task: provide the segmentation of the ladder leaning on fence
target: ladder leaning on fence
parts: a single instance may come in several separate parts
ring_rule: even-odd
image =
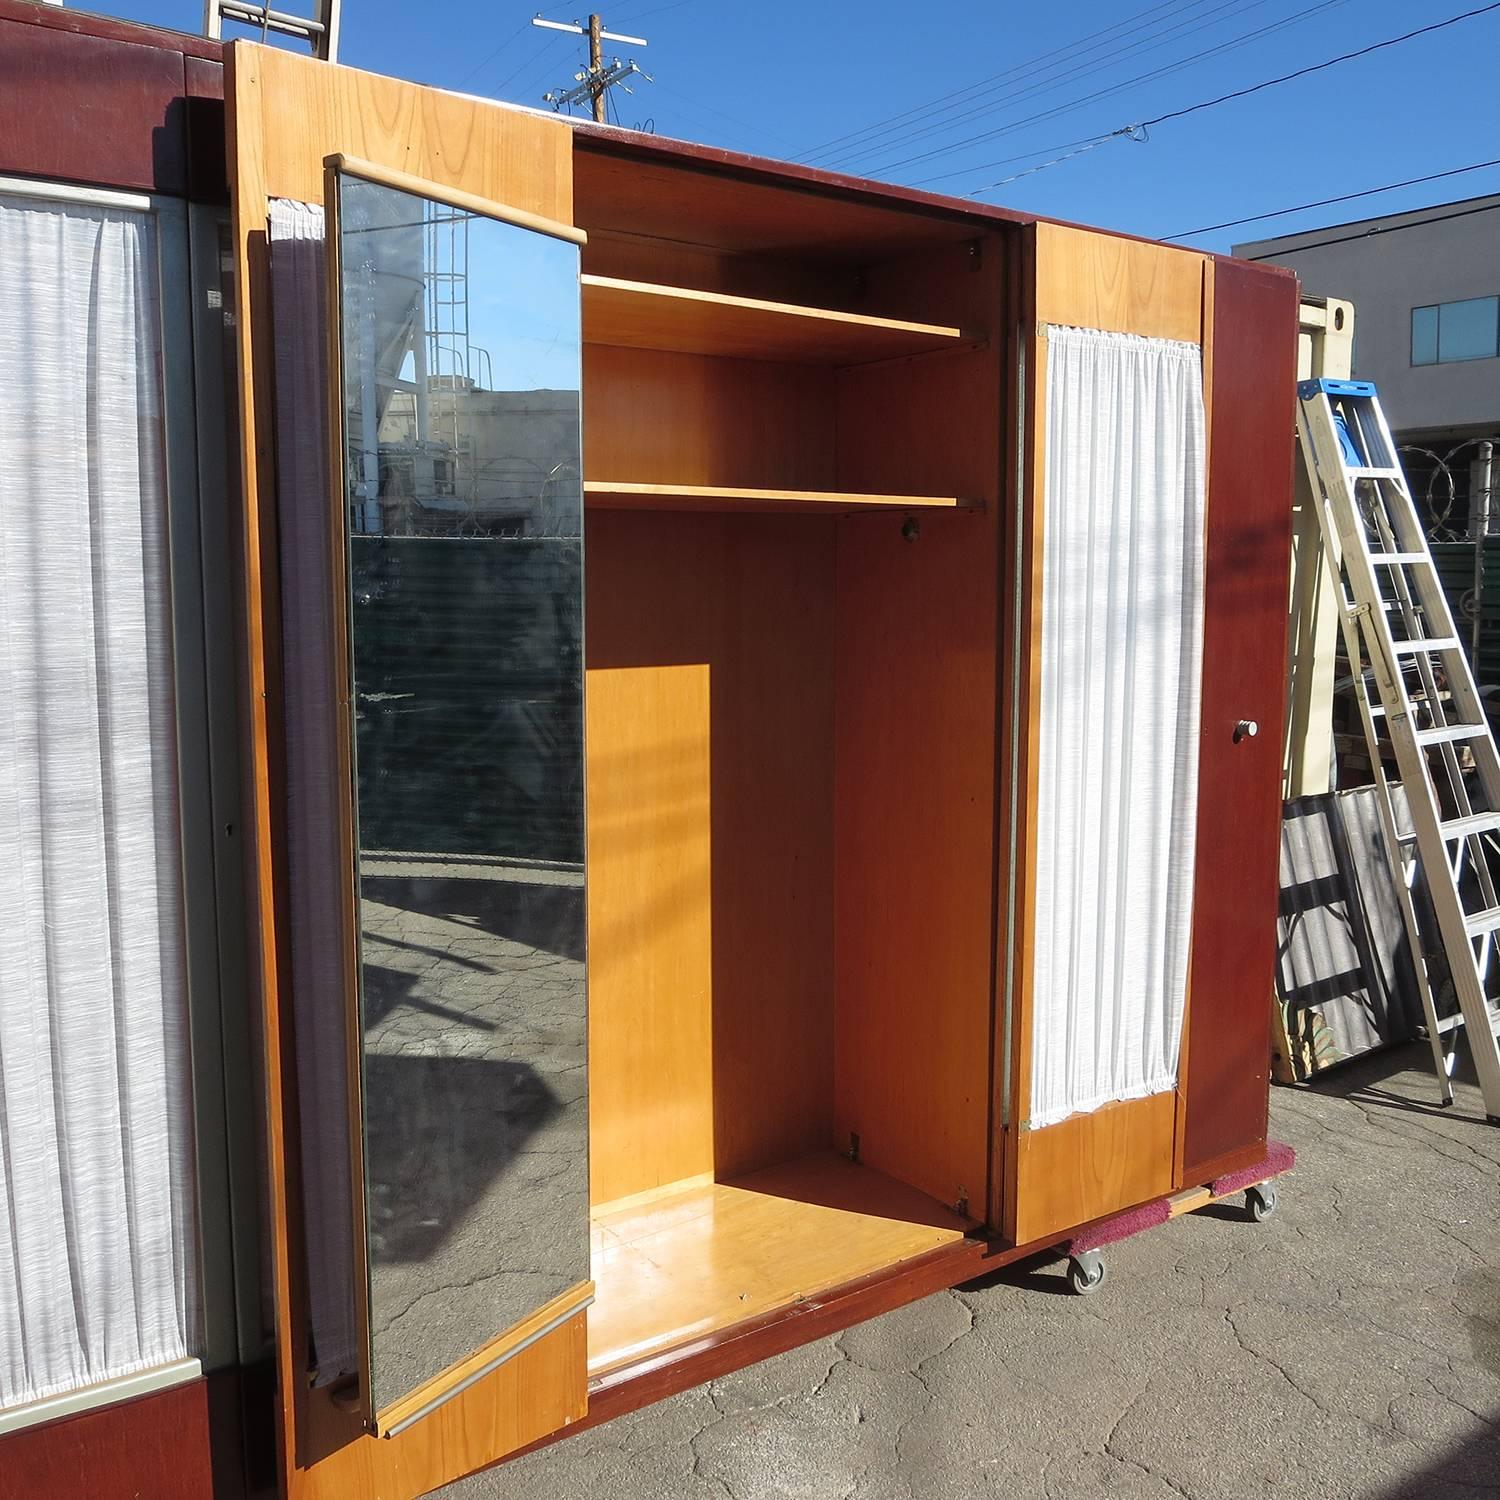
[[[1487,1116],[1500,1124],[1500,808],[1500,756],[1376,393],[1369,382],[1315,379],[1298,386],[1298,432],[1331,573],[1341,586],[1341,627],[1377,786],[1381,822],[1413,959],[1443,1101],[1449,1103],[1457,1030],[1466,1030]],[[1419,867],[1431,898],[1459,1009],[1456,1015],[1438,1017],[1412,898]],[[1406,796],[1411,828],[1398,828],[1378,730],[1383,722]]]

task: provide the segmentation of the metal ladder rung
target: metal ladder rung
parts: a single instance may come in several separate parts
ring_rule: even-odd
[[[1471,938],[1482,937],[1500,929],[1500,907],[1490,907],[1471,914],[1466,914],[1464,918],[1465,930]]]
[[[1442,822],[1438,825],[1442,836],[1445,840],[1469,836],[1493,830],[1500,830],[1500,813],[1492,812],[1483,812]]]
[[[1420,745],[1454,742],[1475,738],[1485,735],[1489,732],[1487,723],[1464,723],[1414,730],[1414,738]]]
[[[1458,650],[1463,648],[1463,643],[1456,637],[1435,637],[1392,641],[1392,650],[1397,655],[1414,655],[1426,653]]]
[[[1449,1034],[1465,1024],[1465,1019],[1460,1012],[1439,1020],[1438,1029],[1439,1034]],[[1492,1031],[1500,1038],[1500,1006],[1487,1006],[1487,1013]]]

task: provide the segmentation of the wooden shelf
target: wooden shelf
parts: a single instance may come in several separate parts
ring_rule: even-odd
[[[584,482],[585,506],[602,509],[653,509],[759,511],[801,510],[833,514],[883,509],[892,510],[925,509],[980,509],[981,502],[960,497],[798,490],[761,489],[739,486],[696,486],[595,480]]]
[[[592,1377],[946,1247],[961,1244],[973,1225],[912,1187],[827,1151],[756,1172],[730,1183],[692,1181],[594,1210],[592,1272],[597,1296],[589,1316],[589,1369]]]
[[[582,277],[583,336],[586,343],[747,359],[813,364],[848,365],[973,346],[983,341],[960,329],[587,274]]]

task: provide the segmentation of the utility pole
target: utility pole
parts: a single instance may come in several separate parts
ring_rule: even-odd
[[[595,122],[604,124],[606,120],[605,88],[598,83],[603,71],[602,57],[602,19],[596,12],[589,15],[589,64],[590,80],[593,90],[592,109]]]
[[[610,88],[620,83],[627,93],[632,92],[622,81],[632,74],[639,74],[649,82],[651,78],[632,61],[623,63],[617,58],[607,67],[604,61],[602,43],[607,40],[647,46],[647,39],[607,32],[600,15],[590,14],[586,28],[575,21],[571,24],[546,20],[538,16],[531,21],[534,26],[577,34],[588,38],[589,56],[587,69],[574,75],[577,87],[564,91],[550,91],[542,97],[556,109],[590,100],[593,119],[599,123],[607,123],[607,95]]]

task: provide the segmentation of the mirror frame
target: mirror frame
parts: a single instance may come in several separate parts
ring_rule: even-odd
[[[497,1331],[472,1351],[380,1410],[374,1409],[370,1323],[370,1276],[364,1131],[364,1055],[360,985],[358,853],[355,836],[354,712],[348,506],[345,500],[345,396],[342,303],[343,273],[339,178],[351,177],[579,245],[587,244],[587,233],[575,227],[339,152],[324,157],[324,185],[327,357],[329,516],[331,528],[329,594],[336,693],[333,710],[338,749],[337,784],[340,908],[344,918],[339,938],[340,983],[345,1024],[349,1150],[352,1188],[354,1303],[359,1366],[357,1404],[367,1429],[383,1437],[394,1437],[577,1314],[595,1300],[592,1280],[579,1283],[513,1326]]]

